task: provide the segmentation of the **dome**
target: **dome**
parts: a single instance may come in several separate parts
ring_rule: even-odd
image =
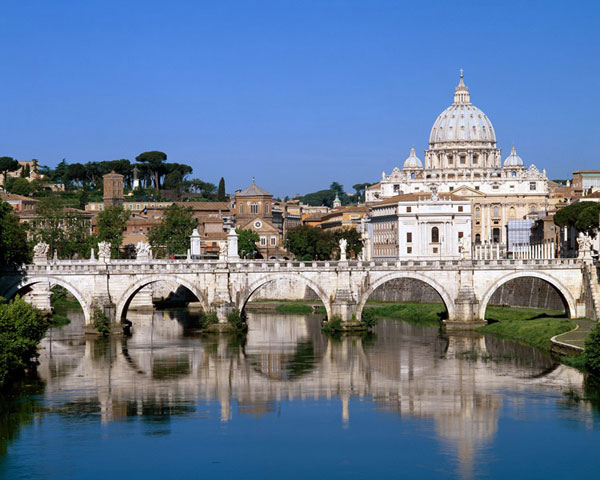
[[[504,167],[524,167],[524,163],[521,157],[517,155],[515,147],[513,145],[510,155],[505,159],[504,163]]]
[[[406,159],[403,165],[403,169],[418,169],[416,168],[422,169],[423,167],[421,160],[417,157],[415,151],[414,147],[411,149],[409,157]]]
[[[463,80],[463,75],[461,71],[459,86],[456,87],[453,104],[441,113],[436,120],[431,130],[429,142],[431,146],[440,143],[452,142],[491,143],[495,145],[496,141],[495,133],[491,122],[487,116],[478,108],[471,104],[469,91]]]

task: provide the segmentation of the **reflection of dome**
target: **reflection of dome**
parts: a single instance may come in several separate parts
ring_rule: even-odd
[[[415,151],[414,147],[411,149],[409,157],[406,159],[403,165],[403,169],[413,169],[417,168],[422,169],[423,167],[421,160],[417,157]]]
[[[515,147],[513,145],[510,155],[505,159],[504,163],[504,167],[524,167],[524,163],[522,159],[522,158],[517,155]]]
[[[461,73],[459,85],[456,88],[453,104],[441,113],[436,120],[432,128],[429,141],[431,146],[439,143],[452,142],[471,142],[496,143],[495,133],[491,122],[485,114],[479,109],[471,104],[469,91],[463,80],[463,74]]]

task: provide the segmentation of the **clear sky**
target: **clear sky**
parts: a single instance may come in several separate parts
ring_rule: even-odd
[[[546,169],[550,178],[569,178],[573,169],[600,168],[597,144],[600,136],[600,2],[556,1],[490,2],[432,1],[426,2],[326,0],[316,1],[60,1],[3,0],[0,5],[0,154],[22,159],[36,158],[52,166],[65,157],[69,163],[131,158],[145,150],[163,150],[171,161],[192,164],[195,176],[215,183],[224,175],[228,191],[247,186],[254,175],[259,185],[277,195],[304,193],[327,187],[334,179],[350,190],[354,183],[379,180],[382,170],[400,167],[414,145],[421,160],[435,117],[451,103],[459,69],[463,67],[472,102],[490,117],[505,158],[513,142],[525,162]]]

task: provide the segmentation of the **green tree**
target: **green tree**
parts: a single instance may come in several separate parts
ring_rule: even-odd
[[[20,166],[17,160],[7,156],[2,156],[4,157],[0,157],[0,171],[3,175],[5,183],[6,181],[8,172],[14,171],[18,170]]]
[[[31,195],[33,191],[33,187],[30,182],[26,179],[21,177],[9,177],[6,181],[4,186],[7,191],[14,194],[20,195],[27,196]]]
[[[0,386],[4,384],[8,378],[16,376],[24,371],[38,355],[38,344],[45,334],[48,327],[48,323],[40,311],[31,306],[20,297],[17,297],[7,304],[0,304]]]
[[[123,241],[123,233],[131,212],[118,205],[114,206],[108,206],[98,214],[97,223],[98,232],[97,237],[98,241],[106,241],[111,243],[111,256],[119,258],[119,249]]]
[[[157,151],[150,151],[142,153],[136,157],[136,161],[141,163],[145,163],[148,167],[153,176],[154,186],[156,189],[160,189],[160,177],[166,172],[165,163],[167,159],[167,154],[163,152]]]
[[[218,186],[217,200],[221,202],[227,201],[226,200],[225,181],[223,177],[221,177]]]
[[[358,256],[362,249],[362,244],[359,233],[355,229],[349,228],[335,231],[323,230],[317,227],[305,226],[301,226],[289,230],[284,241],[284,245],[287,251],[293,253],[296,258],[300,260],[329,260],[335,257],[339,259],[339,240],[344,237],[347,241],[347,252],[349,257]]]
[[[579,231],[595,237],[599,225],[600,207],[600,203],[586,201],[582,201],[567,206],[557,211],[554,217],[554,223],[561,227],[574,227]]]
[[[250,259],[255,258],[256,254],[258,253],[258,249],[256,244],[259,240],[259,235],[254,231],[250,229],[236,229],[236,233],[238,234],[238,254],[241,258],[245,258]]]
[[[588,335],[585,341],[585,348],[584,353],[586,361],[586,365],[592,372],[596,373],[600,373],[600,325],[595,325]]]
[[[161,223],[157,226],[152,228],[149,233],[149,242],[152,246],[158,257],[163,253],[174,254],[185,254],[190,245],[190,236],[195,225],[195,222],[192,215],[192,208],[184,207],[172,203],[165,211]]]
[[[19,219],[14,213],[13,208],[6,202],[0,200],[0,267],[10,267],[19,266],[30,261],[30,252],[27,243],[26,231],[19,223]]]

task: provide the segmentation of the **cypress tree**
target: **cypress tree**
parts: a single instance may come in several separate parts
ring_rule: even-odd
[[[218,187],[218,192],[217,197],[218,201],[226,201],[225,182],[223,177],[221,177]]]

